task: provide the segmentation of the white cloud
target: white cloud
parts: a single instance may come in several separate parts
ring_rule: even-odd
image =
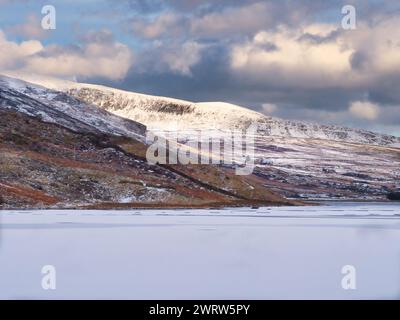
[[[206,47],[206,45],[200,44],[194,41],[183,42],[185,43],[166,41],[154,41],[151,46],[147,47],[146,49],[139,58],[140,63],[138,63],[138,72],[144,73],[151,71],[159,73],[168,72],[188,76],[192,76],[191,68],[201,60],[201,53]]]
[[[174,51],[176,50],[167,51],[163,56],[164,61],[167,63],[172,71],[180,73],[184,75],[191,75],[191,67],[199,62],[201,58],[201,50],[205,47],[195,42],[190,41],[183,44],[180,50]]]
[[[31,57],[24,66],[24,70],[35,73],[42,73],[55,76],[70,76],[93,77],[97,76],[115,80],[124,78],[132,63],[132,55],[129,49],[124,45],[116,42],[112,46],[95,43],[90,43],[77,50],[65,50],[59,47],[48,48],[43,55],[36,55]]]
[[[281,28],[276,32],[272,32],[263,31],[256,34],[252,40],[246,43],[234,45],[231,51],[231,67],[234,72],[256,78],[259,80],[265,79],[281,85],[292,85],[298,87],[308,86],[315,87],[348,83],[347,79],[348,75],[351,71],[350,58],[354,51],[352,48],[343,48],[338,40],[325,43],[312,43],[300,40],[301,36],[305,35],[304,30],[297,31],[285,28]],[[314,36],[320,36],[320,33],[315,33]]]
[[[400,17],[392,17],[378,21],[372,26],[360,22],[356,30],[345,31],[332,24],[313,24],[298,28],[279,27],[276,31],[260,31],[249,41],[235,44],[230,48],[230,67],[234,73],[249,80],[282,86],[292,86],[298,88],[324,88],[328,87],[355,88],[370,86],[380,81],[382,75],[400,72]]]
[[[351,104],[349,108],[349,112],[354,116],[361,119],[372,120],[376,120],[380,113],[380,109],[379,106],[373,103],[366,101],[357,101],[352,103]]]
[[[72,77],[77,76],[84,77],[102,77],[115,80],[124,78],[133,63],[133,55],[130,49],[126,45],[112,40],[88,42],[81,46],[65,47],[57,45],[44,46],[41,42],[34,40],[18,43],[7,40],[3,32],[0,29],[0,71],[18,71],[61,77]]]
[[[134,35],[138,35],[144,38],[151,39],[157,39],[163,36],[171,37],[175,37],[185,32],[185,19],[177,14],[171,12],[167,12],[158,16],[152,21],[148,21],[145,19],[136,18],[132,21],[131,25],[132,29]]]
[[[167,38],[183,36],[189,36],[194,40],[200,37],[215,38],[219,38],[227,36],[231,37],[236,35],[251,34],[261,29],[267,25],[272,26],[278,23],[280,17],[276,16],[276,8],[272,3],[262,2],[248,4],[238,7],[228,7],[216,12],[211,11],[200,15],[188,15],[167,11],[149,19],[137,17],[131,20],[130,25],[133,35],[149,39],[159,39],[165,37]]]
[[[46,31],[41,27],[41,22],[38,16],[34,14],[29,14],[27,17],[26,22],[25,22],[21,24],[15,25],[6,30],[10,32],[30,39],[38,39],[42,38],[46,35]]]
[[[227,8],[221,12],[212,12],[200,17],[195,18],[191,20],[191,32],[196,35],[211,37],[219,37],[225,35],[233,36],[236,32],[240,34],[247,33],[252,33],[266,25],[273,24],[277,19],[271,3],[266,3],[261,2],[239,7]]]
[[[14,69],[22,66],[26,60],[38,53],[41,52],[44,48],[41,42],[34,40],[26,41],[19,43],[20,44],[7,40],[4,32],[0,30],[0,70]]]
[[[386,16],[376,18],[373,24],[358,24],[357,29],[350,32],[343,32],[343,42],[348,46],[353,48],[354,50],[362,55],[364,59],[360,66],[362,70],[367,73],[378,72],[391,72],[400,70],[400,15],[388,17]]]

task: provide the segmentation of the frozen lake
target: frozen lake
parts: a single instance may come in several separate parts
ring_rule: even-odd
[[[0,299],[61,299],[65,298],[118,299],[320,299],[330,298],[337,299],[369,298],[400,299],[400,204],[337,203],[319,207],[249,208],[214,210],[142,210],[120,211],[0,211]],[[56,290],[42,289],[42,268],[46,265],[54,266],[56,273]],[[344,276],[341,272],[344,265],[354,265],[356,289],[344,290],[341,283]]]

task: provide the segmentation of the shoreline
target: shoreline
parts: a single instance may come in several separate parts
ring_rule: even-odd
[[[324,206],[335,203],[372,203],[392,204],[400,203],[399,201],[382,200],[351,199],[339,200],[335,199],[313,200],[307,200],[305,199],[301,201],[276,203],[264,201],[239,201],[235,203],[214,203],[189,205],[179,204],[175,204],[143,203],[106,203],[94,204],[70,207],[48,207],[0,208],[0,211],[15,210],[25,211],[32,210],[68,210],[72,211],[79,210],[108,210],[112,211],[127,210],[134,210],[138,209],[143,210],[163,210],[186,209],[205,209],[214,210],[234,208],[243,208],[247,207],[253,209],[257,209],[261,207],[290,207],[299,206],[303,207]]]
[[[4,210],[113,210],[156,209],[162,210],[165,209],[211,209],[209,210],[218,209],[231,208],[252,207],[256,208],[263,207],[279,207],[286,206],[290,207],[297,206],[313,206],[313,204],[307,204],[301,201],[294,201],[290,200],[286,201],[278,202],[259,200],[236,200],[238,201],[226,202],[212,202],[201,204],[185,204],[173,203],[169,204],[155,203],[116,203],[108,202],[92,204],[88,204],[64,207],[60,206],[50,207],[52,206],[42,207],[20,207],[0,208],[0,212]]]

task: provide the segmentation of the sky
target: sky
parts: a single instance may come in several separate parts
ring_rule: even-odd
[[[396,0],[223,0],[214,1],[204,0],[85,0],[0,0],[0,72],[16,71],[57,77],[85,82],[101,84],[132,91],[196,101],[222,101],[237,104],[274,117],[356,127],[400,136],[400,1]],[[43,29],[42,20],[47,15],[41,11],[44,5],[52,5],[55,9],[56,25],[54,30]],[[349,29],[342,22],[349,17],[347,12],[342,12],[343,7],[350,5],[355,9],[354,28]]]

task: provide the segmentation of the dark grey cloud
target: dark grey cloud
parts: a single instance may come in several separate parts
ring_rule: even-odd
[[[400,80],[400,70],[393,70],[393,73],[381,75],[378,79],[376,84],[368,88],[368,94],[371,101],[382,104],[387,105],[396,105],[400,106],[400,92],[399,88]],[[400,115],[400,108],[399,110],[398,110]]]

